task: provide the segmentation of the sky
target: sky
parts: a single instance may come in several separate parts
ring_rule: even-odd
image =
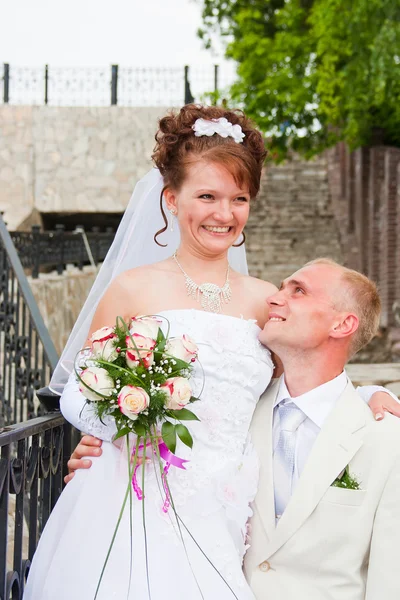
[[[1,7],[0,64],[4,62],[20,66],[36,66],[47,64],[57,66],[103,66],[114,64],[129,66],[178,66],[186,64],[200,65],[210,65],[224,62],[222,49],[215,55],[203,49],[196,32],[201,23],[201,0],[2,0]]]

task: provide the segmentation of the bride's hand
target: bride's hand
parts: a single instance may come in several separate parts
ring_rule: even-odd
[[[67,464],[69,473],[65,476],[64,481],[66,484],[71,481],[75,474],[75,471],[79,469],[86,469],[91,467],[92,461],[84,457],[92,456],[95,457],[102,455],[102,448],[101,450],[102,441],[95,437],[88,435],[84,435],[72,454]]]
[[[371,398],[369,402],[369,406],[373,413],[376,420],[382,420],[384,417],[385,411],[390,413],[397,417],[400,417],[400,403],[395,401],[389,394],[385,392],[380,391],[374,393]]]

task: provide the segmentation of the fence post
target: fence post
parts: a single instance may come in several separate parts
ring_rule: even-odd
[[[191,92],[189,78],[189,66],[186,65],[184,68],[184,104],[189,104],[194,102],[194,98]]]
[[[93,235],[92,240],[93,238],[93,257],[96,265],[100,264],[99,263],[99,239],[100,227],[96,226],[93,226],[92,229]]]
[[[214,66],[214,85],[215,99],[217,96],[219,84],[219,80],[218,82],[219,76],[219,65],[217,64],[215,65]]]
[[[10,71],[9,64],[4,62],[3,67],[3,102],[5,103],[9,103],[9,75]]]
[[[57,272],[60,276],[63,272],[64,268],[64,237],[65,225],[63,224],[56,224],[55,226],[56,234],[56,238],[58,242],[60,259],[57,265]]]
[[[118,97],[117,99],[118,79],[118,65],[112,65],[111,82],[111,105],[117,105]]]
[[[48,77],[49,73],[48,66],[46,63],[45,68],[45,98],[44,96],[45,105],[49,104],[48,103],[48,85],[49,81]]]
[[[76,233],[79,237],[79,253],[78,266],[79,270],[83,270],[84,263],[86,256],[86,250],[83,238],[83,235],[85,231],[85,229],[83,225],[76,225],[74,233]]]
[[[36,279],[39,277],[40,259],[40,225],[32,225],[32,247],[33,257],[32,278]]]

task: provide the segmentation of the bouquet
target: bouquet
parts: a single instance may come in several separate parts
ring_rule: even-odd
[[[139,486],[136,476],[140,461],[145,461],[147,450],[159,461],[162,482],[165,492],[164,513],[172,506],[176,516],[167,476],[171,465],[184,469],[185,461],[174,455],[178,438],[187,446],[192,448],[193,439],[188,428],[183,422],[200,420],[187,406],[199,399],[193,396],[190,381],[191,372],[198,355],[198,348],[188,335],[174,338],[169,338],[169,327],[166,335],[162,332],[160,318],[156,316],[132,317],[128,325],[121,317],[117,317],[116,325],[103,327],[92,334],[89,347],[79,351],[75,361],[75,371],[79,384],[79,389],[100,420],[109,415],[114,419],[117,431],[113,440],[126,436],[128,459],[128,485],[119,517],[96,591],[96,597],[128,497],[132,504],[132,490],[139,500],[144,500],[144,469],[142,469],[142,482]],[[130,448],[130,434],[136,434],[135,447]]]

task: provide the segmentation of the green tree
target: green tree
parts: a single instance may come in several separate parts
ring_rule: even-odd
[[[230,91],[230,103],[242,106],[268,136],[273,156],[278,160],[284,158],[290,148],[310,156],[343,139],[353,148],[376,142],[400,146],[400,0],[203,0],[203,28],[199,32],[206,46],[211,46],[213,37],[217,34],[226,39],[226,55],[239,63],[237,80]]]

